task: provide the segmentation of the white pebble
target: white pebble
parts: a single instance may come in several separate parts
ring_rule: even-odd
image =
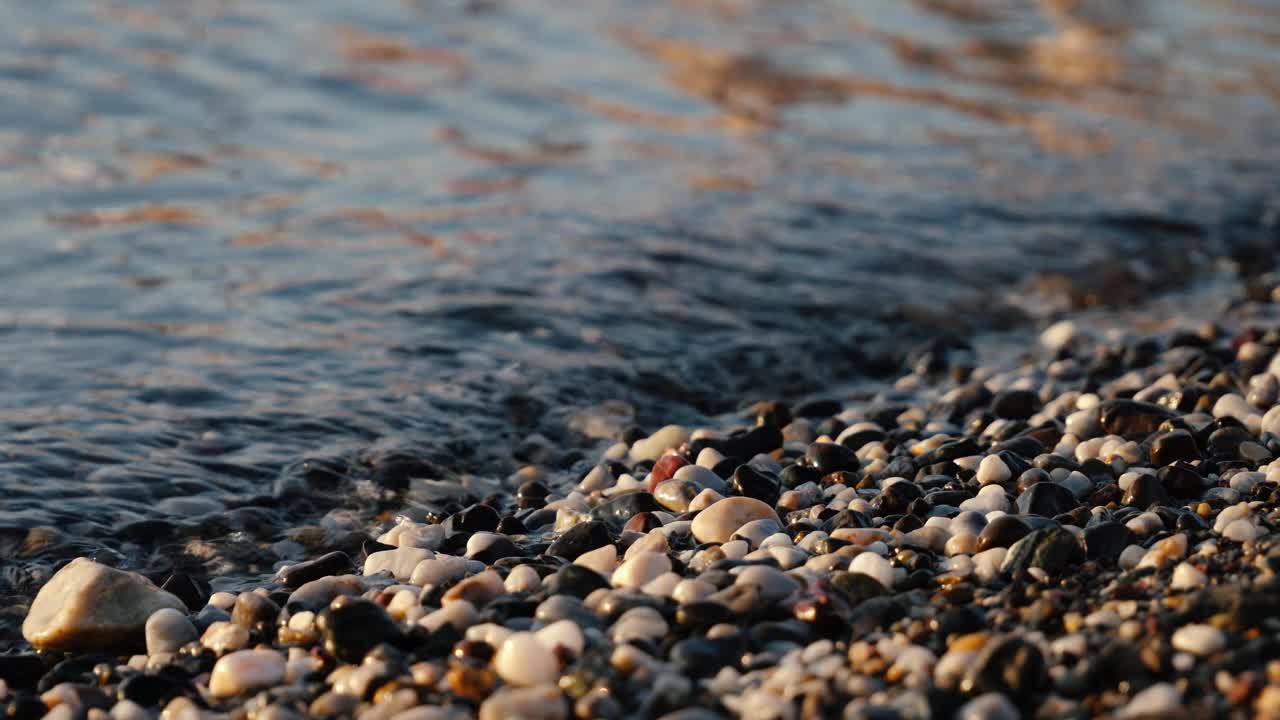
[[[862,552],[854,558],[849,567],[849,572],[859,572],[867,575],[877,580],[886,588],[891,590],[894,585],[894,576],[893,569],[888,560],[876,554],[869,552]]]
[[[978,482],[982,485],[1000,484],[1008,480],[1011,476],[1011,472],[1008,467],[998,455],[987,455],[979,464],[976,476]]]
[[[1211,625],[1201,624],[1184,625],[1172,634],[1171,643],[1174,649],[1200,656],[1209,656],[1221,651],[1226,647],[1226,639],[1224,633]]]
[[[272,687],[280,683],[284,678],[286,666],[285,657],[277,651],[268,649],[256,649],[235,651],[223,657],[215,664],[209,679],[209,690],[214,697],[230,697],[239,695],[249,690]]]
[[[1207,575],[1191,564],[1184,562],[1175,567],[1169,587],[1176,590],[1186,590],[1197,589],[1204,586],[1208,580]]]
[[[638,588],[653,580],[672,569],[671,560],[664,554],[644,551],[636,554],[621,564],[614,572],[611,579],[613,586],[621,588]]]
[[[1184,715],[1181,694],[1174,685],[1167,683],[1158,683],[1137,694],[1122,708],[1114,715],[1119,720],[1127,720],[1139,718],[1180,717]]]
[[[532,632],[518,632],[512,634],[503,642],[494,659],[494,667],[503,680],[512,685],[527,686],[556,682],[560,673],[559,663],[553,651]]]
[[[145,639],[148,654],[154,655],[160,653],[175,653],[184,645],[198,639],[197,630],[184,613],[172,608],[164,608],[151,613],[145,624]]]

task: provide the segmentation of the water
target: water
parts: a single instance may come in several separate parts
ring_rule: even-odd
[[[582,437],[583,408],[618,400],[642,427],[728,412],[757,397],[797,397],[895,366],[914,341],[935,335],[1025,328],[1065,310],[1138,304],[1221,277],[1267,270],[1278,238],[1280,8],[1261,0],[806,2],[687,0],[636,2],[76,2],[12,3],[0,32],[0,389],[0,592],[12,608],[4,634],[55,562],[88,553],[160,576],[176,566],[236,582],[304,551],[281,537],[337,508],[355,512],[351,527],[407,500],[370,480],[405,475],[501,477],[531,458],[569,476],[600,442]]]

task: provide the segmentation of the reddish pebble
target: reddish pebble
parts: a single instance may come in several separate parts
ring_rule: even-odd
[[[662,526],[661,520],[651,512],[645,512],[639,513],[631,518],[624,526],[623,531],[634,531],[647,534],[651,530]]]
[[[649,492],[653,492],[660,483],[670,479],[679,468],[689,464],[689,462],[679,455],[673,454],[668,454],[660,458],[655,464],[650,474],[648,488]]]

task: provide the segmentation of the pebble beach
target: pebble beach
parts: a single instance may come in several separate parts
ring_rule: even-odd
[[[812,0],[336,0],[172,3],[155,0],[12,2],[0,27],[0,530],[0,720],[590,720],[974,720],[1280,718],[1280,12],[1260,0],[923,0],[871,3]]]
[[[1056,322],[1004,366],[983,366],[972,346],[925,343],[908,372],[874,386],[797,403],[755,401],[724,426],[627,429],[599,445],[590,470],[570,478],[529,465],[479,492],[456,485],[373,524],[358,550],[332,549],[280,567],[270,580],[238,592],[210,591],[208,579],[177,573],[160,583],[83,557],[63,566],[33,598],[21,630],[34,652],[0,654],[0,696],[10,718],[571,718],[893,718],[1280,717],[1280,362],[1280,330],[1269,297],[1238,302],[1230,318],[1153,334],[1093,333],[1087,320]]]

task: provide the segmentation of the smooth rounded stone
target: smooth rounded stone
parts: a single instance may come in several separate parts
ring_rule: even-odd
[[[245,592],[237,596],[236,602],[232,609],[231,618],[232,622],[250,631],[265,635],[273,632],[280,610],[278,606],[264,595],[252,592]]]
[[[1169,718],[1184,717],[1186,708],[1182,704],[1182,693],[1171,683],[1157,683],[1136,694],[1128,703],[1115,714],[1116,720],[1139,720],[1153,718]]]
[[[861,463],[854,451],[842,444],[827,442],[817,442],[811,444],[806,451],[806,457],[809,463],[824,475],[844,470],[855,470],[859,468]]]
[[[678,469],[690,465],[686,459],[676,454],[665,454],[654,464],[648,478],[648,489],[651,493],[659,485],[672,477]]]
[[[1048,667],[1042,653],[1034,644],[1015,636],[1005,636],[989,641],[966,673],[961,683],[961,690],[969,694],[1002,693],[1019,705],[1024,705],[1050,686]]]
[[[614,572],[611,578],[612,585],[621,588],[638,588],[643,586],[663,574],[671,571],[672,567],[671,560],[667,555],[657,552],[641,551],[624,561]]]
[[[654,496],[650,492],[637,490],[623,493],[591,510],[591,516],[596,519],[604,521],[613,528],[620,529],[639,514],[644,513],[665,512],[666,508],[659,504]]]
[[[471,535],[467,542],[465,553],[467,558],[490,564],[502,558],[523,556],[524,552],[509,538],[504,535],[485,531],[481,531]]]
[[[214,697],[223,698],[232,697],[254,690],[272,687],[282,682],[285,676],[286,664],[286,657],[275,650],[265,649],[238,650],[220,658],[214,666],[209,679],[209,690]]]
[[[544,578],[544,587],[549,594],[565,594],[580,598],[585,598],[595,590],[611,588],[610,580],[600,573],[587,567],[575,564],[571,564],[562,568],[552,575]]]
[[[1022,716],[1018,709],[1004,694],[996,692],[982,694],[960,707],[955,716],[955,720],[1020,720]]]
[[[985,485],[1001,484],[1009,480],[1011,476],[1011,470],[999,456],[993,454],[983,458],[979,464],[976,477],[980,485]]]
[[[564,558],[573,561],[584,553],[612,544],[613,540],[606,523],[596,520],[592,520],[577,525],[567,530],[554,540],[546,550],[546,554]]]
[[[154,612],[168,608],[184,613],[187,608],[179,598],[158,588],[146,578],[138,574],[120,571],[85,558],[77,558],[55,573],[36,595],[22,625],[22,635],[36,649],[81,652],[116,649],[145,645],[145,623]]]
[[[404,581],[410,580],[417,565],[422,561],[434,557],[435,553],[430,550],[412,547],[403,547],[390,550],[385,550],[372,553],[368,555],[363,566],[363,574],[368,577],[383,572],[390,572],[397,580]]]
[[[163,608],[153,613],[146,621],[144,629],[147,651],[151,655],[163,653],[175,653],[185,644],[199,640],[199,636],[195,627],[184,612],[171,608]]]
[[[464,577],[468,571],[468,564],[465,559],[449,556],[438,555],[435,557],[422,560],[414,569],[409,580],[411,584],[421,587],[437,586]]]
[[[1174,417],[1174,412],[1167,408],[1159,405],[1126,399],[1107,400],[1097,406],[1098,421],[1103,431],[1111,435],[1117,435],[1128,439],[1141,440],[1155,432],[1164,421]],[[1067,432],[1071,432],[1070,425]]]
[[[572,563],[590,569],[605,576],[612,575],[618,564],[618,555],[616,547],[612,545],[606,545],[582,554]]]
[[[554,652],[559,648],[563,648],[575,657],[581,654],[585,647],[585,638],[579,624],[572,620],[564,619],[552,623],[536,631],[536,636],[546,647]]]
[[[1248,494],[1259,484],[1267,479],[1266,474],[1259,472],[1237,472],[1231,476],[1229,483],[1230,488],[1243,494]]]
[[[687,511],[692,500],[705,489],[695,483],[688,481],[676,479],[670,479],[658,485],[653,491],[656,501],[665,508],[674,512],[681,513]]]
[[[691,482],[702,488],[709,488],[723,494],[728,488],[727,482],[710,469],[698,464],[680,467],[673,475],[673,479]]]
[[[1212,409],[1212,414],[1215,418],[1232,417],[1243,422],[1252,414],[1257,411],[1248,403],[1244,397],[1234,393],[1227,393],[1219,397]]]
[[[1174,649],[1202,657],[1216,654],[1226,648],[1226,636],[1222,631],[1210,625],[1204,624],[1192,624],[1181,627],[1173,633],[1170,642]]]
[[[623,613],[612,626],[609,631],[609,635],[614,643],[620,644],[635,640],[655,640],[663,637],[669,632],[669,627],[666,621],[658,611],[653,608],[641,606],[632,608]]]
[[[1115,563],[1125,549],[1134,542],[1134,534],[1126,525],[1113,521],[1104,521],[1084,529],[1084,542],[1088,558],[1108,563]]]
[[[656,462],[667,450],[678,447],[689,440],[690,432],[687,428],[679,425],[667,425],[651,435],[632,444],[629,453],[630,462]]]
[[[974,566],[973,573],[982,583],[990,583],[999,578],[1002,567],[1008,553],[1008,549],[1004,547],[995,547],[979,552],[972,556]]]
[[[980,553],[991,548],[1008,548],[1031,532],[1030,527],[1018,517],[1013,515],[1002,515],[993,519],[982,529],[977,538],[976,551]]]
[[[1243,543],[1250,542],[1256,539],[1258,533],[1256,528],[1248,519],[1238,519],[1228,524],[1221,533],[1223,538],[1237,542]]]
[[[892,589],[895,585],[893,568],[888,560],[877,554],[870,552],[864,552],[854,557],[848,568],[849,573],[861,573],[875,579],[886,589]]]
[[[775,506],[780,498],[782,490],[781,482],[777,474],[771,471],[752,464],[745,464],[737,467],[731,477],[729,485],[734,494],[759,500],[770,506]]]
[[[439,599],[442,607],[454,602],[465,601],[476,607],[482,607],[505,591],[502,578],[495,570],[486,570],[478,574],[468,577],[449,588]]]
[[[700,511],[693,519],[691,528],[693,536],[700,542],[711,542],[726,543],[745,524],[754,520],[771,519],[781,527],[781,521],[770,506],[754,498],[734,496],[723,499]]]
[[[752,584],[759,587],[765,602],[773,602],[785,598],[801,587],[800,583],[787,574],[775,568],[757,565],[738,568],[736,575],[735,584],[745,585]]]
[[[1075,536],[1070,532],[1061,528],[1048,528],[1034,531],[1010,547],[1004,563],[1001,568],[1002,573],[1016,575],[1034,568],[1039,568],[1052,575],[1058,575],[1070,565],[1082,561],[1085,554]]]
[[[766,538],[782,532],[783,527],[772,518],[764,518],[746,523],[733,533],[732,540],[744,540],[753,548],[759,548]]]
[[[1205,586],[1208,582],[1208,576],[1193,565],[1184,562],[1176,566],[1171,576],[1170,587],[1175,590],[1194,590]]]
[[[1201,458],[1201,453],[1193,435],[1185,429],[1174,429],[1155,436],[1151,441],[1148,455],[1151,465],[1155,467],[1161,467],[1179,460],[1192,461]]]
[[[1166,505],[1171,501],[1163,483],[1155,476],[1144,474],[1138,474],[1131,482],[1124,494],[1121,501],[1124,505],[1141,508],[1146,508],[1156,504]]]
[[[981,488],[977,495],[961,503],[959,507],[962,511],[971,511],[985,513],[996,511],[1007,512],[1012,508],[1001,485],[989,485]]]
[[[1046,517],[1051,517],[1068,512],[1076,507],[1078,503],[1075,496],[1066,488],[1061,485],[1052,482],[1046,483],[1041,482],[1033,485],[1019,495],[1016,502],[1018,513],[1026,515],[1040,515]]]
[[[359,577],[352,575],[326,577],[306,583],[291,593],[284,607],[290,612],[307,611],[318,612],[328,606],[335,597],[358,595],[365,591],[365,585]]]
[[[529,687],[504,687],[488,697],[480,706],[478,720],[569,720],[569,710],[560,690],[551,680],[546,683]]]
[[[250,633],[246,628],[232,623],[228,620],[214,622],[210,624],[200,638],[201,645],[220,655],[247,647],[250,642]]]
[[[381,643],[398,641],[402,635],[399,627],[391,618],[383,607],[372,601],[362,598],[345,597],[337,600],[317,616],[316,625],[321,632],[325,651],[342,662],[359,663],[370,650]]]
[[[308,582],[333,575],[349,573],[353,566],[351,559],[346,553],[339,551],[334,551],[311,560],[282,568],[277,574],[277,580],[287,588],[297,588]]]
[[[560,665],[554,651],[541,641],[536,633],[529,632],[516,632],[505,639],[493,660],[494,668],[501,678],[509,684],[519,686],[529,686],[556,682],[560,674]]]
[[[529,565],[521,565],[512,569],[504,581],[504,589],[510,593],[532,592],[541,587],[541,578],[533,567]]]

